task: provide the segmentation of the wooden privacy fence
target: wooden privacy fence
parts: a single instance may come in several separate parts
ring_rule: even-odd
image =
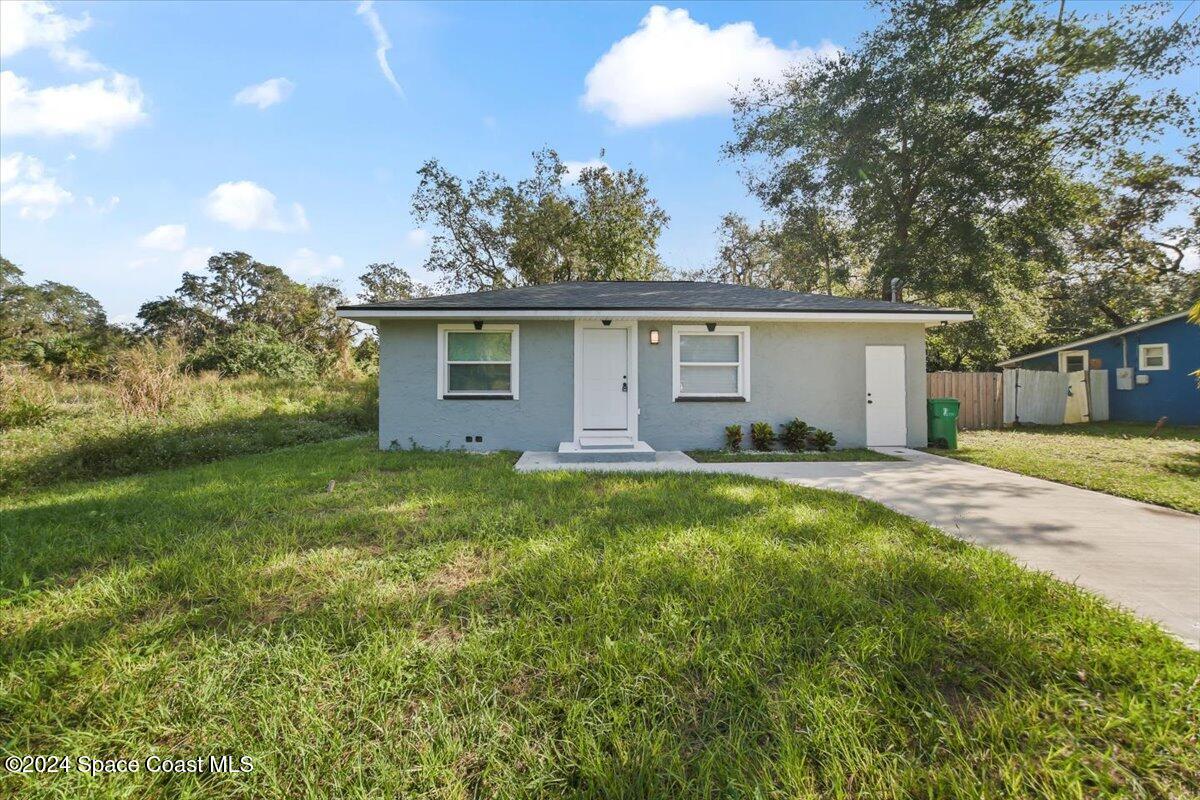
[[[1053,425],[1105,420],[1109,419],[1108,374],[1107,370],[1091,370],[1068,374],[1055,372],[1007,368],[1003,373],[995,372],[970,373],[948,372],[927,373],[927,397],[956,397],[960,402],[958,425],[959,430],[1007,427],[1015,423]]]
[[[960,400],[958,429],[1001,428],[1004,418],[1002,374],[998,372],[976,372],[972,373],[950,372],[927,373],[927,396],[931,398],[938,397],[951,397]]]

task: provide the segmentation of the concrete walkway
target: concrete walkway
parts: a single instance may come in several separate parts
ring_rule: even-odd
[[[516,466],[519,471],[572,468],[605,471],[680,471],[742,474],[856,494],[925,521],[967,541],[1002,550],[1024,564],[1093,591],[1160,625],[1200,650],[1200,516],[906,449],[888,448],[883,451],[905,458],[900,462],[779,462],[697,463],[682,453],[660,453],[657,462],[632,464],[556,464],[544,454],[526,453]]]

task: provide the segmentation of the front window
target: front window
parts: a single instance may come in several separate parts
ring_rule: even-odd
[[[1064,372],[1068,373],[1082,371],[1088,369],[1088,352],[1084,350],[1082,351],[1066,351],[1060,354],[1060,372]]]
[[[486,325],[477,331],[473,325],[441,325],[439,329],[439,398],[467,397],[515,399],[517,395],[518,334],[516,325]]]
[[[748,349],[749,331],[748,327],[718,326],[711,332],[704,326],[675,326],[674,331],[674,389],[676,399],[748,399]]]
[[[1169,349],[1167,344],[1145,344],[1139,346],[1139,369],[1143,371],[1156,371],[1169,369]]]

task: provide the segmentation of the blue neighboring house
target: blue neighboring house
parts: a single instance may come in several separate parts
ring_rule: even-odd
[[[1200,367],[1200,327],[1187,322],[1187,312],[1181,312],[1043,350],[998,363],[1000,367],[1066,372],[1088,369],[1108,370],[1109,392],[1109,416],[1110,420],[1154,422],[1165,416],[1171,424],[1200,424],[1200,390],[1192,373]]]

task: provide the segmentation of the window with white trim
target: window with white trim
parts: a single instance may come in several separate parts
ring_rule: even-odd
[[[675,400],[716,399],[749,400],[749,326],[717,326],[711,331],[705,326],[673,326],[673,387]]]
[[[1160,371],[1169,369],[1169,346],[1165,343],[1158,344],[1139,344],[1139,371]]]
[[[438,399],[472,398],[483,399],[518,399],[518,325],[485,324],[480,330],[471,325],[438,325]]]
[[[1087,350],[1076,350],[1072,351],[1061,351],[1059,354],[1059,373],[1067,373],[1087,370],[1089,366],[1089,355]]]

